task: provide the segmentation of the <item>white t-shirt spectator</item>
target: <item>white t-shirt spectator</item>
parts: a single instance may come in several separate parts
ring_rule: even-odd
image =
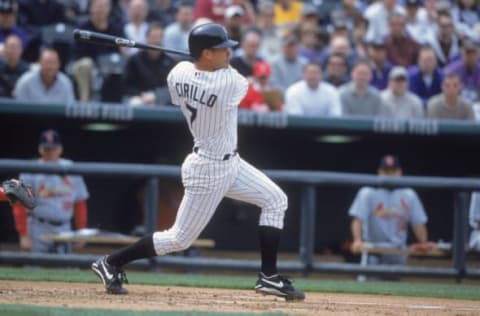
[[[326,82],[320,82],[317,88],[313,89],[307,85],[306,80],[302,80],[290,86],[286,91],[285,110],[288,114],[295,115],[314,116],[325,117],[340,116],[342,109],[339,95],[336,88],[332,85]]]

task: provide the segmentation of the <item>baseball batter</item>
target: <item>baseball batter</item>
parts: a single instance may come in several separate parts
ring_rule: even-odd
[[[193,151],[186,158],[182,166],[182,180],[185,190],[174,225],[169,229],[145,237],[138,242],[111,255],[103,257],[92,264],[92,269],[102,280],[108,293],[117,294],[124,294],[128,291],[122,287],[124,276],[122,266],[133,260],[165,254],[187,248],[198,237],[212,217],[218,205],[225,196],[257,205],[261,208],[259,227],[262,266],[255,288],[257,292],[280,296],[290,300],[304,300],[304,293],[295,289],[290,280],[278,274],[276,265],[278,245],[288,201],[285,193],[263,173],[242,159],[237,151],[237,115],[238,105],[246,93],[248,86],[248,81],[229,65],[230,49],[238,43],[230,40],[224,27],[214,23],[199,25],[191,31],[189,37],[190,54],[195,62],[183,61],[176,65],[169,74],[167,80],[173,103],[181,107],[194,141]]]
[[[24,183],[29,186],[36,197],[37,203],[35,208],[28,213],[24,206],[18,203],[13,205],[16,228],[20,239],[20,247],[24,250],[30,250],[34,252],[67,253],[71,251],[71,245],[67,243],[56,243],[42,239],[42,235],[49,234],[56,234],[73,230],[71,223],[73,217],[77,228],[85,228],[87,220],[87,208],[86,201],[89,196],[83,177],[79,176],[48,174],[37,174],[21,173],[19,179]],[[52,130],[46,130],[41,134],[39,148],[40,158],[37,163],[42,164],[47,163],[68,164],[72,161],[60,158],[63,148],[58,132]]]
[[[357,194],[348,214],[353,217],[351,228],[353,237],[352,252],[358,252],[362,250],[364,242],[372,243],[378,247],[406,248],[408,225],[410,224],[419,242],[427,244],[428,239],[426,225],[427,217],[422,204],[415,191],[410,188],[402,188],[394,189],[363,187]],[[378,170],[379,176],[400,176],[402,172],[398,157],[388,155],[382,158]],[[406,255],[368,255],[368,264],[405,264]]]

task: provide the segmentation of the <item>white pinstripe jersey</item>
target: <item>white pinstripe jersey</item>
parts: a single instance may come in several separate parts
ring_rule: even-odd
[[[185,117],[194,140],[194,146],[199,147],[205,155],[220,158],[236,149],[237,145],[237,117],[238,105],[245,95],[248,87],[248,81],[232,67],[224,68],[212,72],[196,70],[194,63],[184,61],[177,64],[170,72],[167,78],[168,85],[173,104],[180,106]]]

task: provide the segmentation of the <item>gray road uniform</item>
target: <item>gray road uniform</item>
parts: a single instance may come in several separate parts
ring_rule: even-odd
[[[383,247],[402,248],[406,248],[408,225],[409,223],[412,227],[420,224],[425,224],[428,220],[422,204],[415,191],[409,188],[402,188],[391,190],[381,188],[363,187],[357,194],[349,211],[349,215],[362,220],[362,235],[363,241]],[[402,255],[383,255],[381,256],[369,255],[368,264],[376,264],[380,263],[389,264],[404,264],[406,260],[406,256]]]
[[[469,223],[472,229],[471,236],[470,234],[469,248],[473,250],[480,251],[480,231],[479,227],[480,221],[480,192],[473,192],[471,198],[470,208],[469,213]]]
[[[26,184],[31,186],[33,191],[37,198],[37,207],[33,209],[28,218],[28,233],[32,242],[32,252],[67,253],[71,251],[70,244],[55,243],[42,240],[41,236],[45,234],[52,234],[71,231],[72,229],[71,224],[74,213],[74,206],[76,201],[86,200],[89,196],[83,177],[73,175],[35,174],[21,173],[19,179]],[[72,162],[61,158],[58,163],[66,165]],[[38,163],[42,164],[44,161],[40,159]]]

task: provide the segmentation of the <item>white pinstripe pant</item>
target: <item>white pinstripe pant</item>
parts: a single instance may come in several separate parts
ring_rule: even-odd
[[[153,233],[153,238],[156,254],[162,255],[188,248],[198,237],[210,220],[222,199],[227,197],[256,205],[261,208],[259,224],[263,226],[269,226],[282,229],[284,217],[288,202],[286,194],[272,181],[263,173],[236,155],[225,161],[208,159],[192,153],[185,160],[182,166],[182,179],[185,190],[184,196],[181,202],[174,225],[168,230]]]

